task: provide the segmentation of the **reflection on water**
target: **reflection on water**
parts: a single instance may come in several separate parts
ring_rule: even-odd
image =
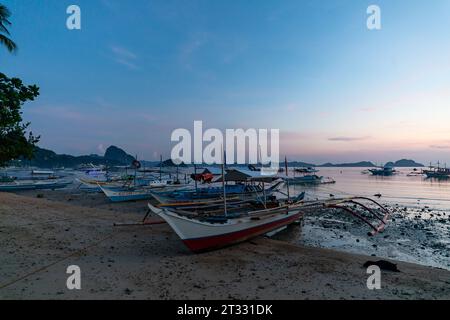
[[[290,186],[291,196],[306,190],[308,199],[329,199],[332,194],[336,197],[359,195],[372,197],[377,194],[382,194],[381,201],[389,203],[412,206],[429,206],[430,208],[446,210],[450,208],[450,180],[442,180],[428,179],[423,176],[407,176],[412,172],[413,168],[406,168],[396,169],[400,172],[395,175],[386,177],[380,176],[374,176],[362,173],[368,168],[321,168],[319,175],[332,178],[337,182],[331,185],[307,186]]]

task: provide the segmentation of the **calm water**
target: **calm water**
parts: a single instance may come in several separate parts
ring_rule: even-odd
[[[397,169],[401,173],[388,177],[379,177],[361,173],[368,168],[321,168],[318,175],[331,178],[335,180],[336,184],[313,186],[290,186],[295,192],[295,194],[305,190],[309,199],[328,199],[332,193],[335,197],[356,195],[373,197],[376,194],[382,194],[381,202],[386,202],[410,206],[429,206],[430,208],[444,210],[450,209],[450,180],[441,180],[427,179],[422,176],[408,176],[413,170],[413,168],[405,168]]]

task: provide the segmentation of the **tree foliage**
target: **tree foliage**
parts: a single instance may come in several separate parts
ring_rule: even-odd
[[[23,84],[22,80],[15,78],[9,78],[0,72],[0,166],[5,166],[8,161],[22,157],[31,159],[34,150],[35,144],[39,141],[39,137],[35,137],[32,132],[26,133],[30,123],[22,123],[22,115],[21,108],[25,102],[34,100],[39,94],[39,88],[35,85],[27,86]]]

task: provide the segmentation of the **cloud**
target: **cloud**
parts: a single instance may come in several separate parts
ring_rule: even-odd
[[[371,138],[367,136],[361,137],[349,137],[342,136],[338,137],[333,137],[328,139],[329,141],[340,142],[347,142],[360,141],[369,139]]]
[[[99,154],[103,154],[107,151],[106,150],[103,144],[99,144],[97,147],[97,150],[101,153]]]
[[[188,69],[192,69],[192,65],[195,54],[206,44],[209,40],[210,35],[204,31],[199,33],[191,34],[189,37],[188,41],[183,43],[179,50],[179,58],[180,62],[184,67]]]
[[[138,69],[138,67],[136,64],[137,56],[138,55],[133,52],[123,47],[117,46],[112,46],[110,51],[114,54],[113,60],[118,63],[127,67],[134,70]]]
[[[429,147],[433,149],[450,149],[450,145],[430,145]]]

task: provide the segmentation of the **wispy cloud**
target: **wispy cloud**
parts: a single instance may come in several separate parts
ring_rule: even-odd
[[[435,149],[449,149],[450,151],[450,145],[430,145],[430,148]]]
[[[137,57],[138,59],[137,54],[136,54],[128,49],[125,48],[120,46],[112,46],[110,51],[114,54],[113,60],[118,63],[127,67],[134,70],[138,69],[138,67],[136,63]]]
[[[180,47],[179,54],[179,58],[180,62],[184,67],[188,69],[192,69],[192,65],[194,56],[196,52],[200,50],[209,40],[209,34],[205,32],[191,34],[189,39]]]
[[[332,137],[328,139],[329,141],[340,142],[347,142],[360,141],[370,139],[370,137],[369,136],[359,137],[351,137],[342,136],[338,137]]]

